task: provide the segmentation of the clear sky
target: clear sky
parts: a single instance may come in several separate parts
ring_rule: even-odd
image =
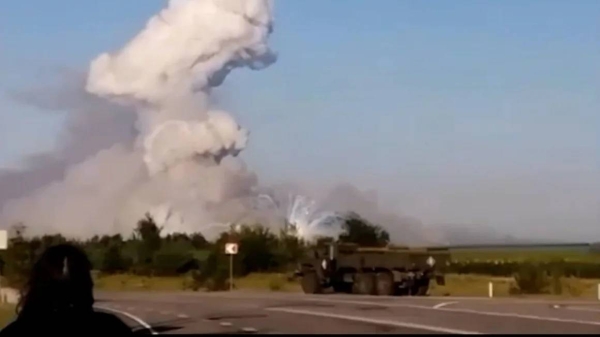
[[[399,213],[415,216],[429,224],[451,223],[488,225],[517,234],[600,240],[600,2],[595,0],[410,1],[394,0],[276,0],[275,29],[271,44],[279,54],[278,62],[262,72],[243,70],[232,73],[219,93],[220,102],[251,130],[251,142],[243,157],[263,180],[305,180],[352,182],[362,188],[377,188],[382,202]],[[5,2],[0,11],[0,91],[32,86],[46,69],[56,67],[86,68],[90,60],[99,53],[118,48],[131,38],[166,2],[155,0],[105,0],[99,1],[33,0]],[[22,155],[51,148],[62,121],[60,114],[51,114],[20,105],[6,97],[0,97],[0,166],[14,166]]]

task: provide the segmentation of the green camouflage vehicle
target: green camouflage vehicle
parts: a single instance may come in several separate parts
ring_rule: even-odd
[[[351,244],[328,243],[314,248],[306,258],[299,263],[295,275],[301,277],[301,285],[304,293],[311,294],[321,293],[326,289],[330,288],[335,292],[369,295],[403,295],[422,296],[427,295],[431,279],[435,279],[437,284],[445,285],[444,269],[450,258],[450,253],[447,248],[411,248],[406,247],[386,248],[366,248]]]

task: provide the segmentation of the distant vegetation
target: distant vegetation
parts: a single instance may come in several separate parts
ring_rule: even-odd
[[[564,259],[569,261],[590,262],[600,262],[600,252],[597,252],[594,245],[590,246],[582,245],[547,247],[542,246],[540,247],[531,245],[531,247],[524,247],[520,246],[514,247],[484,248],[452,249],[452,257],[454,261],[486,261],[490,260],[517,261],[536,261],[545,262],[560,259]]]
[[[2,272],[9,286],[20,288],[24,283],[34,261],[48,246],[68,242],[79,246],[86,251],[100,277],[108,275],[123,274],[132,274],[140,276],[164,276],[187,275],[191,280],[188,286],[193,289],[204,287],[212,289],[226,288],[229,274],[229,263],[224,251],[224,244],[231,240],[239,243],[239,252],[234,261],[234,275],[238,277],[252,273],[279,272],[284,273],[290,271],[298,260],[305,254],[307,247],[303,241],[283,231],[276,233],[261,225],[244,225],[235,231],[224,232],[213,242],[208,241],[201,233],[160,235],[162,230],[148,214],[140,220],[129,238],[125,238],[120,235],[104,236],[96,236],[84,241],[71,240],[59,235],[47,235],[40,237],[27,238],[27,228],[23,225],[13,226],[8,250],[0,252],[2,260]],[[379,226],[370,223],[356,214],[349,214],[344,225],[344,230],[338,239],[341,242],[350,242],[362,245],[384,246],[389,243],[389,234]]]
[[[9,285],[18,288],[22,286],[33,262],[46,247],[63,242],[71,242],[83,248],[88,254],[100,278],[112,275],[126,274],[149,278],[160,276],[186,276],[185,288],[196,290],[202,288],[216,290],[228,288],[229,261],[224,252],[224,244],[231,240],[239,243],[239,253],[234,260],[234,276],[239,277],[257,273],[279,273],[283,275],[291,271],[308,248],[305,242],[283,231],[276,233],[260,225],[245,225],[234,231],[223,232],[215,241],[208,241],[201,233],[161,235],[161,230],[149,215],[138,222],[132,234],[127,239],[120,235],[96,236],[85,241],[73,241],[58,235],[47,235],[40,237],[27,238],[27,228],[23,225],[13,226],[8,250],[0,252],[3,274]],[[463,249],[451,251],[452,261],[445,267],[447,273],[467,275],[483,275],[512,278],[510,293],[562,293],[565,278],[600,278],[600,249],[593,245],[591,250],[578,248],[545,249]],[[379,226],[368,222],[357,214],[350,214],[345,221],[343,233],[336,240],[366,246],[384,247],[390,243],[389,234]],[[282,278],[269,283],[271,289],[281,289],[285,282]]]

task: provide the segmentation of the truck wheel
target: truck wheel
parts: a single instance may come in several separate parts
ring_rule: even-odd
[[[415,282],[415,283],[411,288],[411,296],[426,296],[429,288],[429,279],[423,279]]]
[[[374,295],[376,291],[375,281],[375,277],[373,273],[365,273],[356,273],[353,288],[353,294],[370,295]]]
[[[301,282],[301,286],[304,293],[309,294],[317,294],[322,292],[322,288],[317,275],[315,272],[308,272],[303,275]]]
[[[389,272],[380,272],[376,274],[376,291],[377,295],[384,296],[390,296],[394,294],[394,288],[393,275]]]
[[[352,284],[343,282],[337,282],[333,284],[333,288],[334,292],[339,293],[352,293]]]

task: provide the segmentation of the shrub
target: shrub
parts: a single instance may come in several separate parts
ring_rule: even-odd
[[[531,263],[532,264],[523,264],[519,270],[514,276],[517,288],[519,293],[524,294],[538,294],[545,293],[550,283],[548,277],[546,273],[539,265]]]
[[[568,294],[571,296],[576,297],[581,296],[585,290],[586,286],[579,280],[572,277],[567,278],[563,279],[564,284]]]
[[[102,262],[100,270],[104,273],[116,273],[125,271],[128,267],[128,263],[121,253],[121,249],[118,245],[114,244],[109,247],[105,252],[102,258]]]
[[[219,270],[215,275],[207,279],[204,284],[206,288],[207,291],[221,291],[228,290],[229,288],[229,277],[227,273],[222,272],[222,270]]]
[[[191,271],[187,273],[183,279],[182,284],[182,289],[184,290],[188,290],[197,291],[201,289],[204,284],[206,280],[201,275],[200,271],[196,270],[191,270]]]
[[[269,284],[268,285],[270,290],[273,291],[279,291],[283,289],[285,285],[285,281],[283,277],[281,275],[277,275],[275,276],[269,280]]]
[[[192,259],[192,254],[184,249],[180,249],[180,248],[174,245],[169,245],[162,248],[155,253],[153,257],[152,268],[155,275],[167,276],[176,275],[179,268],[186,263]]]
[[[454,261],[447,266],[447,272],[461,274],[472,274],[487,275],[501,277],[508,277],[518,273],[523,265],[531,265],[533,262],[528,261]],[[552,261],[541,262],[537,263],[538,267],[546,271],[551,274],[559,269],[561,276],[582,278],[587,279],[591,279],[600,278],[600,263],[594,262],[568,261],[566,260],[556,260]]]
[[[562,280],[564,273],[561,263],[557,263],[552,266],[551,271],[551,283],[552,293],[556,295],[561,295],[563,292],[563,280]]]

